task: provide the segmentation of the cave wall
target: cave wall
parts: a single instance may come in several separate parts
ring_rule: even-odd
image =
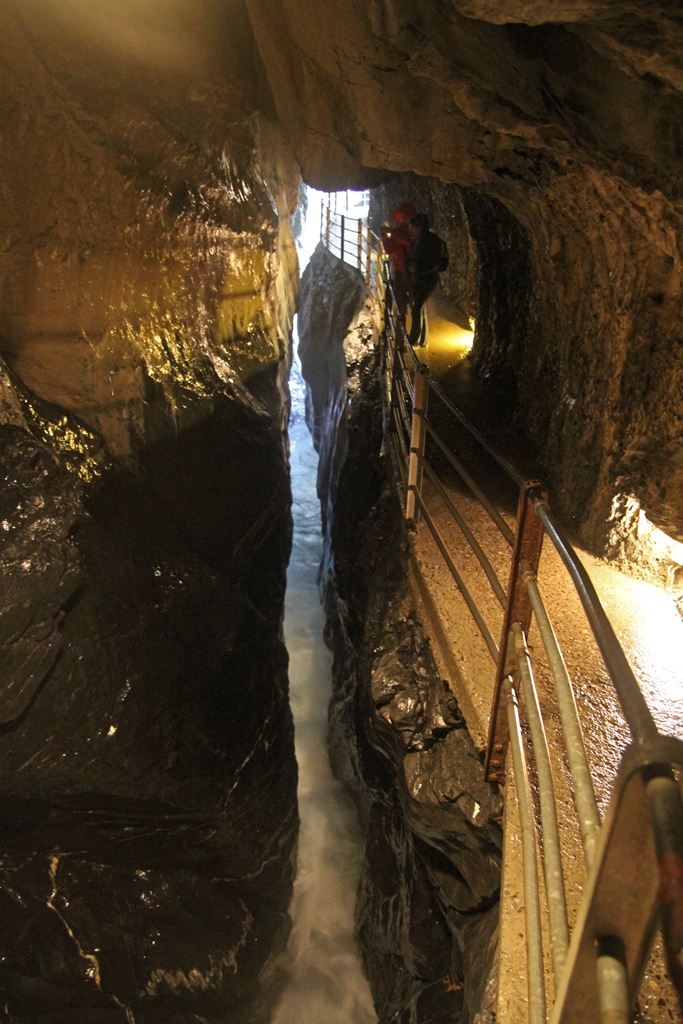
[[[13,1020],[106,1021],[267,1020],[280,981],[274,963],[286,944],[297,827],[296,769],[281,623],[291,531],[286,434],[291,323],[297,299],[298,269],[290,221],[298,200],[299,171],[258,92],[258,62],[244,10],[239,3],[100,4],[22,0],[0,10],[0,183],[0,462],[1,469],[0,702],[0,886],[3,1013]]]
[[[293,754],[279,626],[289,534],[285,425],[289,335],[298,286],[290,219],[298,198],[299,172],[317,187],[372,187],[409,173],[421,202],[449,226],[464,280],[452,279],[451,297],[462,304],[475,290],[478,323],[474,357],[482,382],[514,395],[511,412],[543,463],[556,506],[596,547],[603,543],[614,493],[633,492],[654,519],[678,535],[683,531],[683,347],[680,334],[681,13],[671,0],[551,3],[546,0],[378,0],[316,4],[299,0],[123,0],[115,5],[78,0],[6,0],[0,10],[0,358],[3,573],[2,653],[6,674],[0,741],[5,858],[3,987],[15,1015],[100,1020],[266,1015],[268,996],[257,975],[284,941],[295,827]],[[188,950],[175,894],[200,886],[201,906],[222,908]],[[356,439],[374,430],[369,412],[354,422]],[[341,572],[350,555],[339,539]]]
[[[7,55],[2,67],[3,141],[0,169],[4,194],[0,272],[0,354],[36,394],[78,415],[105,437],[108,448],[120,459],[134,454],[138,434],[146,444],[150,426],[150,378],[164,389],[166,381],[202,392],[201,363],[209,358],[227,385],[240,385],[276,364],[286,373],[286,350],[296,293],[296,261],[288,221],[298,202],[298,171],[273,123],[258,113],[254,50],[240,4],[221,14],[221,4],[203,3],[191,16],[181,3],[173,6],[161,27],[150,14],[126,8],[106,14],[80,2],[57,6],[43,0],[4,5],[1,17]],[[221,36],[227,18],[231,32],[225,41]]]
[[[297,0],[248,0],[247,5],[282,124],[308,180],[320,187],[371,186],[399,171],[436,180],[435,201],[444,181],[465,188],[472,221],[486,226],[482,257],[493,235],[510,235],[511,218],[524,247],[512,260],[529,268],[515,283],[527,300],[512,333],[504,323],[480,322],[477,354],[484,372],[495,365],[494,379],[514,379],[516,419],[540,455],[558,512],[598,549],[604,544],[614,494],[635,493],[651,518],[677,536],[683,535],[681,433],[683,408],[681,322],[681,60],[683,25],[679,8],[666,0],[652,4],[631,0],[607,7],[590,2],[549,4],[541,0],[494,5],[485,0],[457,0],[427,5],[411,0],[306,7]],[[490,271],[479,261],[482,279]]]

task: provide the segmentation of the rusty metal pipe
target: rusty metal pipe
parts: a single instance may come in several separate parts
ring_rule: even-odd
[[[652,823],[660,877],[659,893],[660,897],[662,930],[669,971],[680,1001],[683,1005],[683,808],[680,790],[672,771],[666,768],[651,775],[646,782],[647,797]]]

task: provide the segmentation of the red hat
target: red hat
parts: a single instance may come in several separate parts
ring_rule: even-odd
[[[401,203],[394,212],[393,215],[394,219],[400,224],[405,224],[409,222],[412,217],[416,215],[417,211],[416,207],[411,203],[406,201]]]

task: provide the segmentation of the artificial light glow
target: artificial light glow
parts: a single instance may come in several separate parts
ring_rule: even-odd
[[[614,609],[611,616],[617,627],[621,643],[639,681],[643,694],[660,730],[674,734],[679,726],[676,710],[680,705],[682,683],[680,653],[683,646],[683,544],[668,535],[649,521],[637,498],[631,495],[619,494],[613,500],[610,537],[611,556],[628,572],[610,577],[609,588],[601,596],[609,601]]]
[[[441,352],[445,355],[459,353],[463,355],[470,351],[473,343],[473,332],[462,327],[433,308],[428,308],[428,343],[433,352]]]
[[[639,580],[639,597],[637,615],[628,632],[628,652],[648,705],[661,730],[673,733],[676,728],[676,708],[680,707],[682,679],[681,674],[680,652],[683,644],[683,622],[671,595],[662,588]]]
[[[640,566],[654,575],[670,590],[678,594],[683,594],[683,544],[651,523],[636,497],[622,494],[615,497],[612,504],[610,542],[614,556]]]

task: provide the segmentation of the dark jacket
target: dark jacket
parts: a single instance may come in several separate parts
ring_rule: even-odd
[[[413,276],[418,278],[430,276],[439,273],[439,266],[442,254],[442,242],[438,235],[429,229],[429,220],[427,215],[419,214],[413,219],[420,224],[421,234],[413,243],[410,255],[410,265]]]

